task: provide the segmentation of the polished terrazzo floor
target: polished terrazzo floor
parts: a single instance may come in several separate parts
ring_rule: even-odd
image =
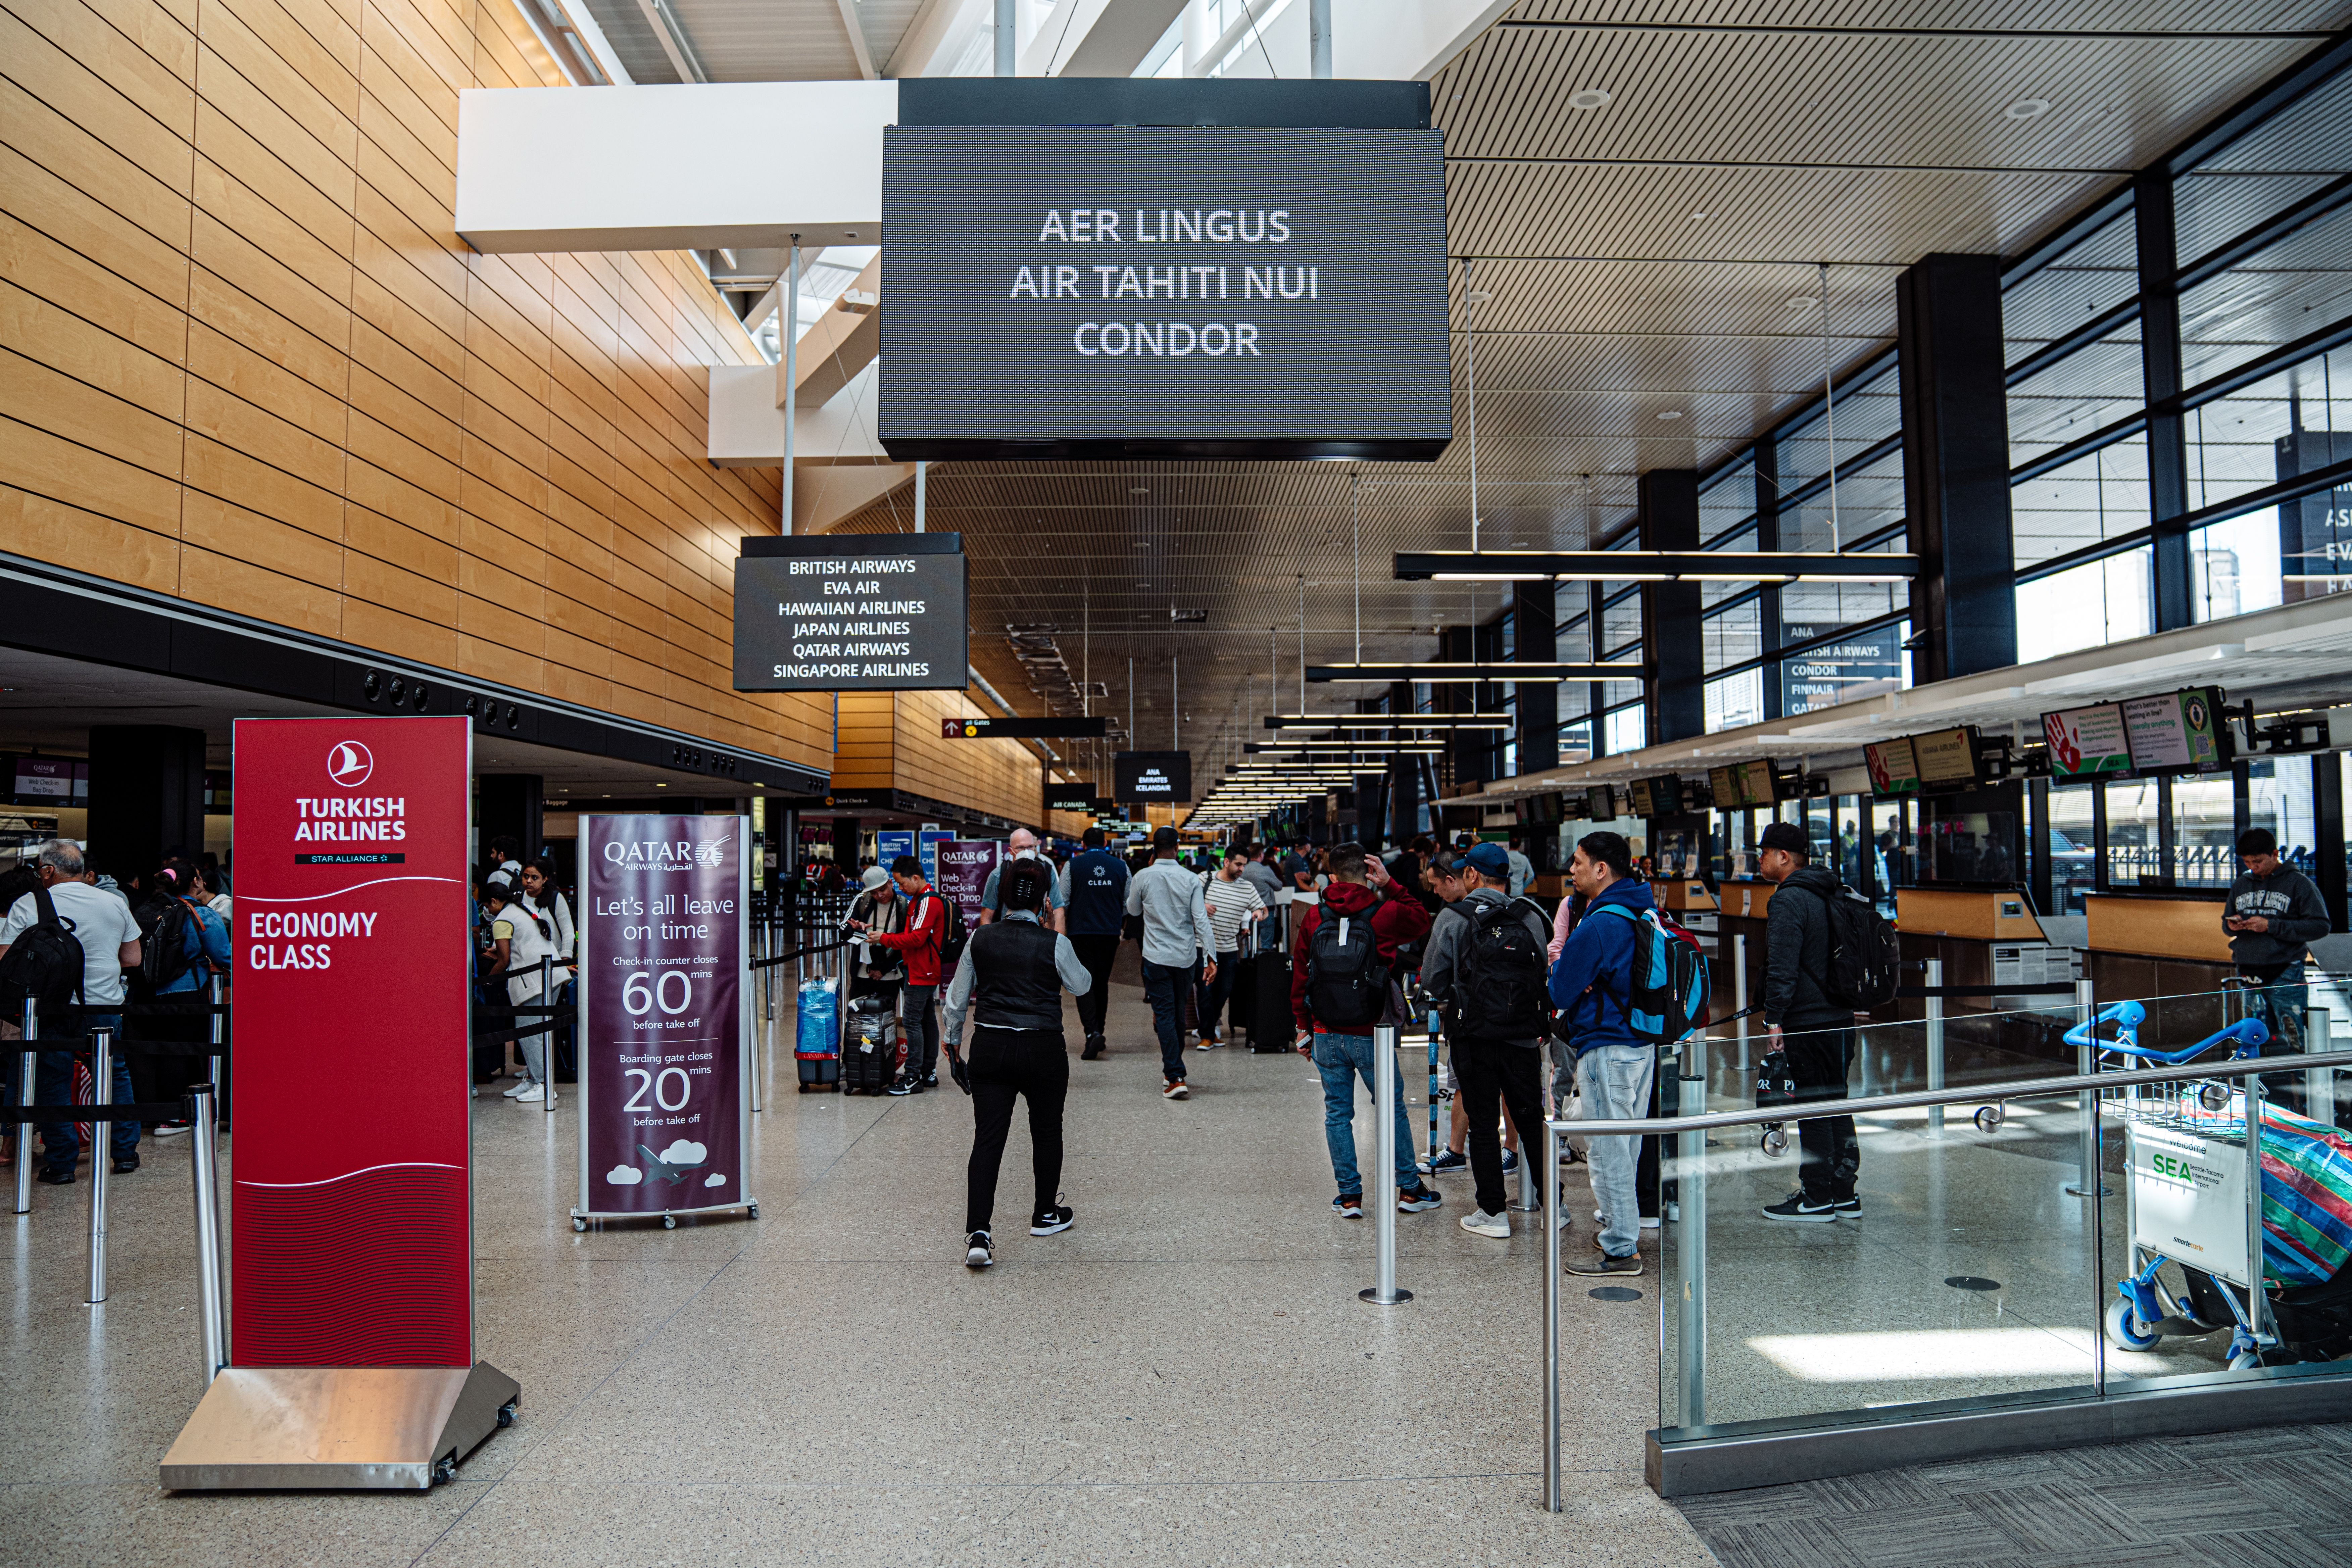
[[[35,1214],[11,1221],[0,1454],[0,1561],[74,1563],[1362,1563],[1431,1557],[1468,1563],[1706,1564],[1715,1560],[1684,1520],[1641,1483],[1642,1432],[1657,1422],[1657,1274],[1633,1303],[1564,1293],[1568,1513],[1540,1510],[1539,1237],[1529,1226],[1506,1245],[1461,1232],[1467,1178],[1449,1179],[1444,1210],[1399,1217],[1401,1281],[1419,1299],[1382,1312],[1356,1300],[1372,1277],[1370,1228],[1333,1217],[1315,1074],[1297,1058],[1193,1052],[1192,1100],[1164,1103],[1139,988],[1117,988],[1108,1060],[1074,1063],[1065,1190],[1079,1223],[1063,1237],[1034,1240],[1012,1221],[1025,1199],[1027,1141],[1015,1118],[994,1270],[968,1274],[959,1245],[970,1105],[953,1090],[905,1100],[775,1095],[753,1124],[761,1218],[570,1230],[575,1151],[572,1112],[478,1100],[476,1258],[480,1353],[522,1383],[521,1416],[430,1494],[191,1496],[159,1492],[154,1467],[200,1394],[185,1139],[150,1144],[147,1168],[114,1184],[110,1300],[83,1305],[88,1187],[37,1189]]]

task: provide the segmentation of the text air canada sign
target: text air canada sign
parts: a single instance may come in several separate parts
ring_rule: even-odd
[[[882,331],[878,437],[898,460],[1017,455],[1434,458],[1450,437],[1442,137],[1437,131],[1118,125],[899,125],[886,132],[884,199],[889,279]]]
[[[746,537],[735,568],[734,687],[738,690],[830,690],[962,689],[969,682],[966,565],[959,534]]]

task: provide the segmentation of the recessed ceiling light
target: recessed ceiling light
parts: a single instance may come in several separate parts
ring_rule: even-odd
[[[1685,416],[1682,410],[1662,410],[1657,414],[1657,418],[1663,421],[1675,421]]]
[[[852,240],[856,240],[859,237],[858,232],[854,229],[845,231],[846,237]]]
[[[1135,542],[1133,547],[1139,550],[1148,550],[1150,546],[1148,542],[1139,540]]]
[[[1612,100],[1612,94],[1604,89],[1588,88],[1574,91],[1568,99],[1569,107],[1576,110],[1588,111],[1607,107]]]
[[[2016,121],[2032,120],[2047,112],[2051,106],[2050,100],[2033,98],[2017,100],[2003,110],[2004,117]]]
[[[1132,487],[1129,494],[1137,496],[1144,496],[1150,494],[1148,487]]]
[[[1808,295],[1799,295],[1789,298],[1786,301],[1787,309],[1809,309],[1818,306],[1821,302],[1819,297]]]
[[[1702,221],[1706,219],[1709,216],[1708,212],[1703,211],[1694,211],[1690,216],[1692,221]]]
[[[1465,295],[1465,303],[1472,305],[1485,305],[1492,302],[1494,297],[1491,291],[1484,290],[1470,290]]]

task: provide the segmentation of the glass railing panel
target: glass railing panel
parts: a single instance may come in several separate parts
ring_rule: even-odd
[[[2098,1277],[2097,1236],[2088,1205],[2063,1191],[2077,1176],[2085,1110],[2067,1100],[2016,1104],[1990,1134],[1972,1126],[1966,1107],[1939,1119],[1924,1108],[1869,1109],[1869,1099],[1928,1088],[1932,1026],[1896,1023],[1784,1037],[1783,1049],[1796,1058],[1850,1057],[1848,1086],[1862,1101],[1845,1117],[1789,1121],[1771,1138],[1755,1127],[1718,1131],[1704,1155],[1702,1184],[1679,1159],[1675,1167],[1680,1220],[1666,1226],[1668,1287],[1660,1417],[1666,1427],[1815,1417],[1920,1402],[2049,1394],[2090,1384],[2096,1372],[2098,1326],[2085,1299]],[[2000,1044],[2003,1025],[2037,1030],[2072,1016],[2039,1010],[2012,1017],[1976,1015],[1969,1038],[1946,1037],[1942,1081],[1948,1086],[2063,1075],[2073,1066]],[[1713,1062],[1738,1050],[1738,1041],[1709,1043],[1709,1087],[1719,1109],[1757,1105],[1754,1071],[1733,1076]],[[1826,1167],[1819,1195],[1852,1205],[1824,1218],[1805,1191],[1799,1166],[1817,1157]],[[1699,1377],[1682,1351],[1694,1321],[1680,1303],[1705,1298]],[[1705,1223],[1705,1279],[1697,1268],[1696,1221]],[[1748,1052],[1760,1065],[1767,1041],[1751,1035]]]

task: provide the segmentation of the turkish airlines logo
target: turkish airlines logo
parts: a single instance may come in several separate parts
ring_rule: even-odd
[[[369,749],[358,742],[345,741],[331,748],[326,768],[332,782],[344,788],[354,788],[365,783],[373,772],[373,758]]]

